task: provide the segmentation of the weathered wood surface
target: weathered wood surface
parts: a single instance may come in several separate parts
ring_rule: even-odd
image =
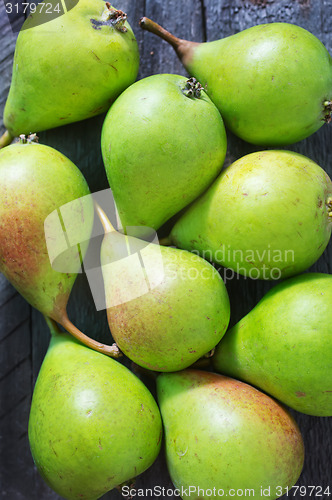
[[[27,437],[27,425],[30,402],[34,384],[49,341],[49,335],[43,319],[39,313],[31,309],[4,278],[0,277],[0,498],[11,500],[56,500],[60,498],[46,486],[35,469],[30,455]],[[174,0],[119,0],[114,6],[127,12],[139,44],[141,56],[140,78],[157,73],[171,73],[186,74],[170,46],[158,38],[138,28],[138,19],[144,15],[153,18],[180,37],[198,41],[212,40],[230,35],[258,23],[280,21],[295,23],[309,30],[321,39],[332,54],[332,0],[190,0],[181,2]],[[94,192],[107,187],[100,151],[100,132],[104,116],[39,134],[40,142],[53,146],[66,155],[80,167]],[[298,482],[299,485],[331,485],[331,441],[332,419],[311,417],[292,411],[302,431],[306,447],[306,457],[303,472]],[[85,275],[80,275],[75,285],[69,305],[69,314],[75,323],[96,339],[109,342],[110,338],[104,310],[96,313]],[[227,282],[232,308],[232,325],[254,306],[272,284],[239,278]],[[324,127],[313,136],[287,148],[308,155],[332,175],[332,125]],[[15,38],[7,19],[2,2],[0,4],[0,24],[2,47],[0,58],[0,112],[1,116],[9,86]],[[162,453],[150,470],[140,476],[137,481],[138,489],[158,485],[171,488]],[[256,149],[228,133],[228,143],[227,164]],[[332,273],[332,243],[311,270]],[[109,500],[121,499],[120,493],[115,490],[102,497]],[[297,494],[294,498],[299,499],[304,497]]]

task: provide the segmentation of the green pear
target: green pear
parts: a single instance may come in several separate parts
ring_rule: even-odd
[[[324,251],[330,239],[332,224],[332,182],[322,168],[305,156],[289,151],[275,151],[271,150],[252,153],[241,158],[223,170],[218,178],[202,197],[195,201],[176,223],[171,232],[170,239],[177,247],[198,252],[205,258],[228,268],[239,274],[255,279],[279,279],[298,274],[313,265]]]
[[[122,352],[137,364],[151,370],[162,371],[174,371],[187,367],[214,348],[226,331],[230,316],[229,298],[223,280],[213,266],[196,255],[178,249],[161,247],[155,243],[148,243],[131,236],[124,235],[114,230],[99,206],[98,212],[105,229],[105,235],[101,250],[101,263],[105,289],[108,322],[114,339]]]
[[[18,37],[14,57],[12,81],[4,113],[4,123],[8,131],[1,144],[4,145],[20,134],[27,134],[33,131],[42,131],[91,117],[107,111],[111,104],[121,92],[135,81],[138,72],[139,60],[138,46],[134,35],[126,19],[126,14],[111,7],[109,3],[102,0],[66,0],[67,11],[63,15],[55,17],[41,9],[30,15],[25,22]],[[53,14],[55,7],[59,4],[58,0],[51,0],[46,4]]]
[[[164,425],[166,458],[168,468],[172,481],[183,499],[197,500],[209,497],[217,498],[224,497],[240,498],[249,497],[275,499],[279,497],[295,484],[302,470],[304,458],[304,448],[301,434],[293,418],[281,405],[271,398],[247,384],[218,374],[189,369],[176,373],[159,375],[157,379],[158,400]]]
[[[143,17],[140,22],[141,27],[156,34],[171,44],[188,72],[199,80],[223,116],[226,125],[234,134],[253,144],[277,146],[291,144],[307,137],[315,132],[326,122],[331,121],[332,103],[332,59],[324,46],[313,34],[298,26],[286,23],[273,23],[257,25],[229,37],[210,42],[200,43],[191,42],[177,38],[149,19]]]
[[[161,225],[200,195],[212,182],[221,170],[225,157],[227,145],[223,122],[217,109],[196,80],[188,80],[180,75],[159,74],[142,79],[127,89],[110,108],[103,125],[101,142],[103,158],[108,179],[123,226],[147,226],[157,230]]]
[[[213,360],[216,371],[238,378],[256,386],[273,396],[297,411],[316,416],[332,416],[332,378],[331,371],[332,349],[331,329],[332,313],[331,309],[332,299],[332,276],[327,274],[308,273],[287,280],[277,285],[264,296],[255,308],[230,329],[217,347]]]
[[[66,334],[57,334],[54,330],[51,342],[38,376],[33,395],[29,420],[28,434],[32,456],[39,472],[51,488],[65,499],[72,500],[96,500],[108,491],[128,480],[132,479],[152,465],[159,452],[162,434],[162,427],[160,415],[157,405],[150,392],[134,374],[119,362],[81,345]]]
[[[51,317],[88,345],[99,350],[106,351],[106,347],[85,336],[69,321],[66,311],[67,302],[88,245],[94,218],[94,210],[88,185],[80,170],[64,155],[50,147],[22,139],[22,143],[13,144],[0,151],[0,270],[24,298],[34,307],[47,316]],[[51,262],[52,252],[54,257]]]

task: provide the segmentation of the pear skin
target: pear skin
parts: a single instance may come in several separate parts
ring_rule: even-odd
[[[67,0],[67,13],[45,23],[45,14],[41,11],[30,15],[25,22],[17,40],[14,58],[12,81],[4,113],[4,123],[11,138],[23,134],[45,130],[88,118],[107,111],[111,104],[122,91],[136,80],[139,63],[138,46],[134,35],[128,23],[124,22],[123,13],[113,8],[102,0]],[[50,0],[49,4],[55,5],[58,0]],[[120,14],[114,17],[114,11]],[[37,24],[40,17],[42,24]]]
[[[287,280],[276,286],[266,294],[251,312],[250,312],[228,331],[218,346],[213,358],[215,371],[238,378],[256,386],[295,410],[307,414],[317,416],[332,416],[332,380],[331,371],[332,349],[331,331],[332,275],[317,273],[308,273]]]
[[[164,426],[166,458],[168,468],[171,478],[183,499],[200,500],[208,496],[213,498],[222,496],[238,498],[248,496],[259,498],[276,499],[295,484],[299,477],[303,466],[304,456],[304,449],[302,437],[298,427],[291,415],[276,401],[247,384],[218,374],[189,369],[176,373],[159,375],[157,379],[157,388],[158,400]]]
[[[0,150],[0,270],[24,298],[44,315],[51,317],[87,345],[102,352],[118,357],[119,352],[116,346],[106,346],[88,337],[78,330],[68,319],[66,308],[70,293],[87,249],[94,219],[94,210],[89,188],[85,179],[81,172],[70,160],[55,149],[30,141],[14,144]],[[53,250],[60,256],[51,263],[49,250]],[[46,239],[46,229],[50,230]]]
[[[112,335],[121,351],[139,366],[158,371],[174,371],[187,367],[212,350],[226,331],[230,316],[229,298],[223,280],[213,266],[198,256],[185,251],[164,247],[121,234],[109,228],[108,223],[104,218],[105,235],[101,250],[101,263],[105,288],[107,316]],[[98,212],[103,220],[103,214],[99,207]],[[126,253],[128,247],[130,252]]]
[[[191,42],[177,38],[156,23],[145,17],[139,22],[141,27],[159,36],[171,44],[190,75],[195,76],[206,89],[208,94],[219,110],[228,128],[239,137],[250,143],[265,146],[282,146],[302,140],[315,132],[325,123],[331,121],[332,105],[332,59],[325,47],[313,34],[298,26],[288,23],[273,23],[257,25],[229,37],[214,41],[202,43]]]
[[[0,270],[20,293],[32,306],[56,320],[67,302],[70,291],[76,278],[76,273],[60,273],[52,268],[47,250],[44,229],[44,221],[50,213],[69,202],[89,195],[90,191],[82,173],[69,159],[51,147],[35,143],[14,144],[3,149],[0,153],[1,199],[0,206]],[[90,236],[93,220],[93,205],[86,197],[82,202],[82,248],[84,252],[84,245]],[[77,272],[81,265],[78,261]]]
[[[34,390],[29,420],[29,440],[32,455],[38,470],[49,486],[66,500],[96,500],[115,487],[135,477],[152,465],[159,452],[162,435],[162,427],[160,415],[157,405],[149,391],[137,377],[119,362],[83,346],[66,334],[53,334],[49,348],[40,370]]]
[[[330,239],[332,224],[332,183],[325,171],[309,158],[294,152],[288,151],[269,150],[252,153],[241,158],[223,170],[217,179],[207,191],[187,209],[175,224],[169,238],[177,247],[197,252],[203,257],[231,269],[236,273],[255,279],[264,279],[268,280],[284,278],[301,273],[315,263],[322,254]]]
[[[123,92],[110,109],[103,125],[101,142],[103,158],[109,183],[112,190],[123,227],[130,226],[147,226],[156,230],[170,218],[200,195],[213,181],[221,170],[225,158],[227,145],[226,135],[222,119],[217,109],[197,82],[178,75],[161,74],[151,76],[138,81]]]

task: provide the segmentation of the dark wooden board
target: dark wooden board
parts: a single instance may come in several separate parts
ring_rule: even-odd
[[[27,425],[30,403],[34,384],[49,342],[49,336],[43,317],[36,311],[31,309],[0,274],[0,498],[11,500],[56,500],[60,499],[43,481],[33,465],[27,438]],[[292,22],[309,30],[321,39],[332,54],[332,0],[187,0],[183,1],[167,0],[120,0],[114,5],[127,12],[139,44],[141,59],[139,79],[157,73],[171,73],[186,74],[171,48],[164,42],[139,28],[138,21],[141,16],[146,15],[156,20],[180,37],[198,41],[208,41],[229,35],[259,23],[279,21]],[[87,179],[91,190],[95,192],[108,187],[100,151],[100,133],[104,115],[90,120],[49,131],[40,134],[40,142],[50,145],[61,151],[79,166]],[[305,465],[298,485],[331,485],[331,443],[332,419],[311,417],[292,411],[304,437],[306,449]],[[110,336],[104,311],[96,312],[85,275],[79,275],[69,303],[69,315],[76,324],[96,339],[110,342]],[[227,282],[232,308],[232,325],[248,312],[274,283],[261,282],[239,278]],[[287,148],[307,155],[318,163],[332,176],[332,126],[325,126],[313,136]],[[0,115],[3,109],[10,82],[12,60],[16,37],[12,32],[2,4],[0,2],[0,25],[2,44],[0,59]],[[156,485],[172,488],[162,452],[154,465],[137,479],[137,488],[147,488]],[[228,149],[226,164],[257,149],[228,133]],[[332,273],[332,243],[311,270]],[[102,497],[108,500],[120,499],[121,495],[116,489]],[[304,498],[298,494],[292,498]]]

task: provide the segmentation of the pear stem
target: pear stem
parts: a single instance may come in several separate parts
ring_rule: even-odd
[[[0,138],[0,149],[1,149],[7,146],[12,142],[14,138],[7,129],[2,136]]]
[[[182,63],[189,73],[192,73],[190,68],[195,49],[201,43],[188,41],[180,38],[176,37],[161,26],[147,17],[142,17],[140,20],[139,25],[141,28],[154,34],[158,36],[170,44],[174,49],[177,55]]]
[[[70,334],[82,343],[88,347],[103,354],[107,355],[114,358],[118,358],[122,356],[121,352],[115,343],[111,346],[102,344],[87,336],[76,327],[69,319],[65,312],[62,317],[58,321]]]
[[[157,23],[146,17],[142,17],[139,22],[139,26],[144,30],[148,31],[158,36],[164,40],[172,45],[175,50],[185,41],[173,35]]]
[[[127,28],[124,25],[127,19],[127,14],[120,10],[113,8],[109,2],[105,3],[107,9],[105,14],[106,20],[110,20],[113,26],[118,30],[122,32],[127,32]]]
[[[104,211],[96,201],[95,203],[95,207],[99,218],[104,230],[105,234],[108,233],[117,231],[115,229],[109,220],[107,216]]]

